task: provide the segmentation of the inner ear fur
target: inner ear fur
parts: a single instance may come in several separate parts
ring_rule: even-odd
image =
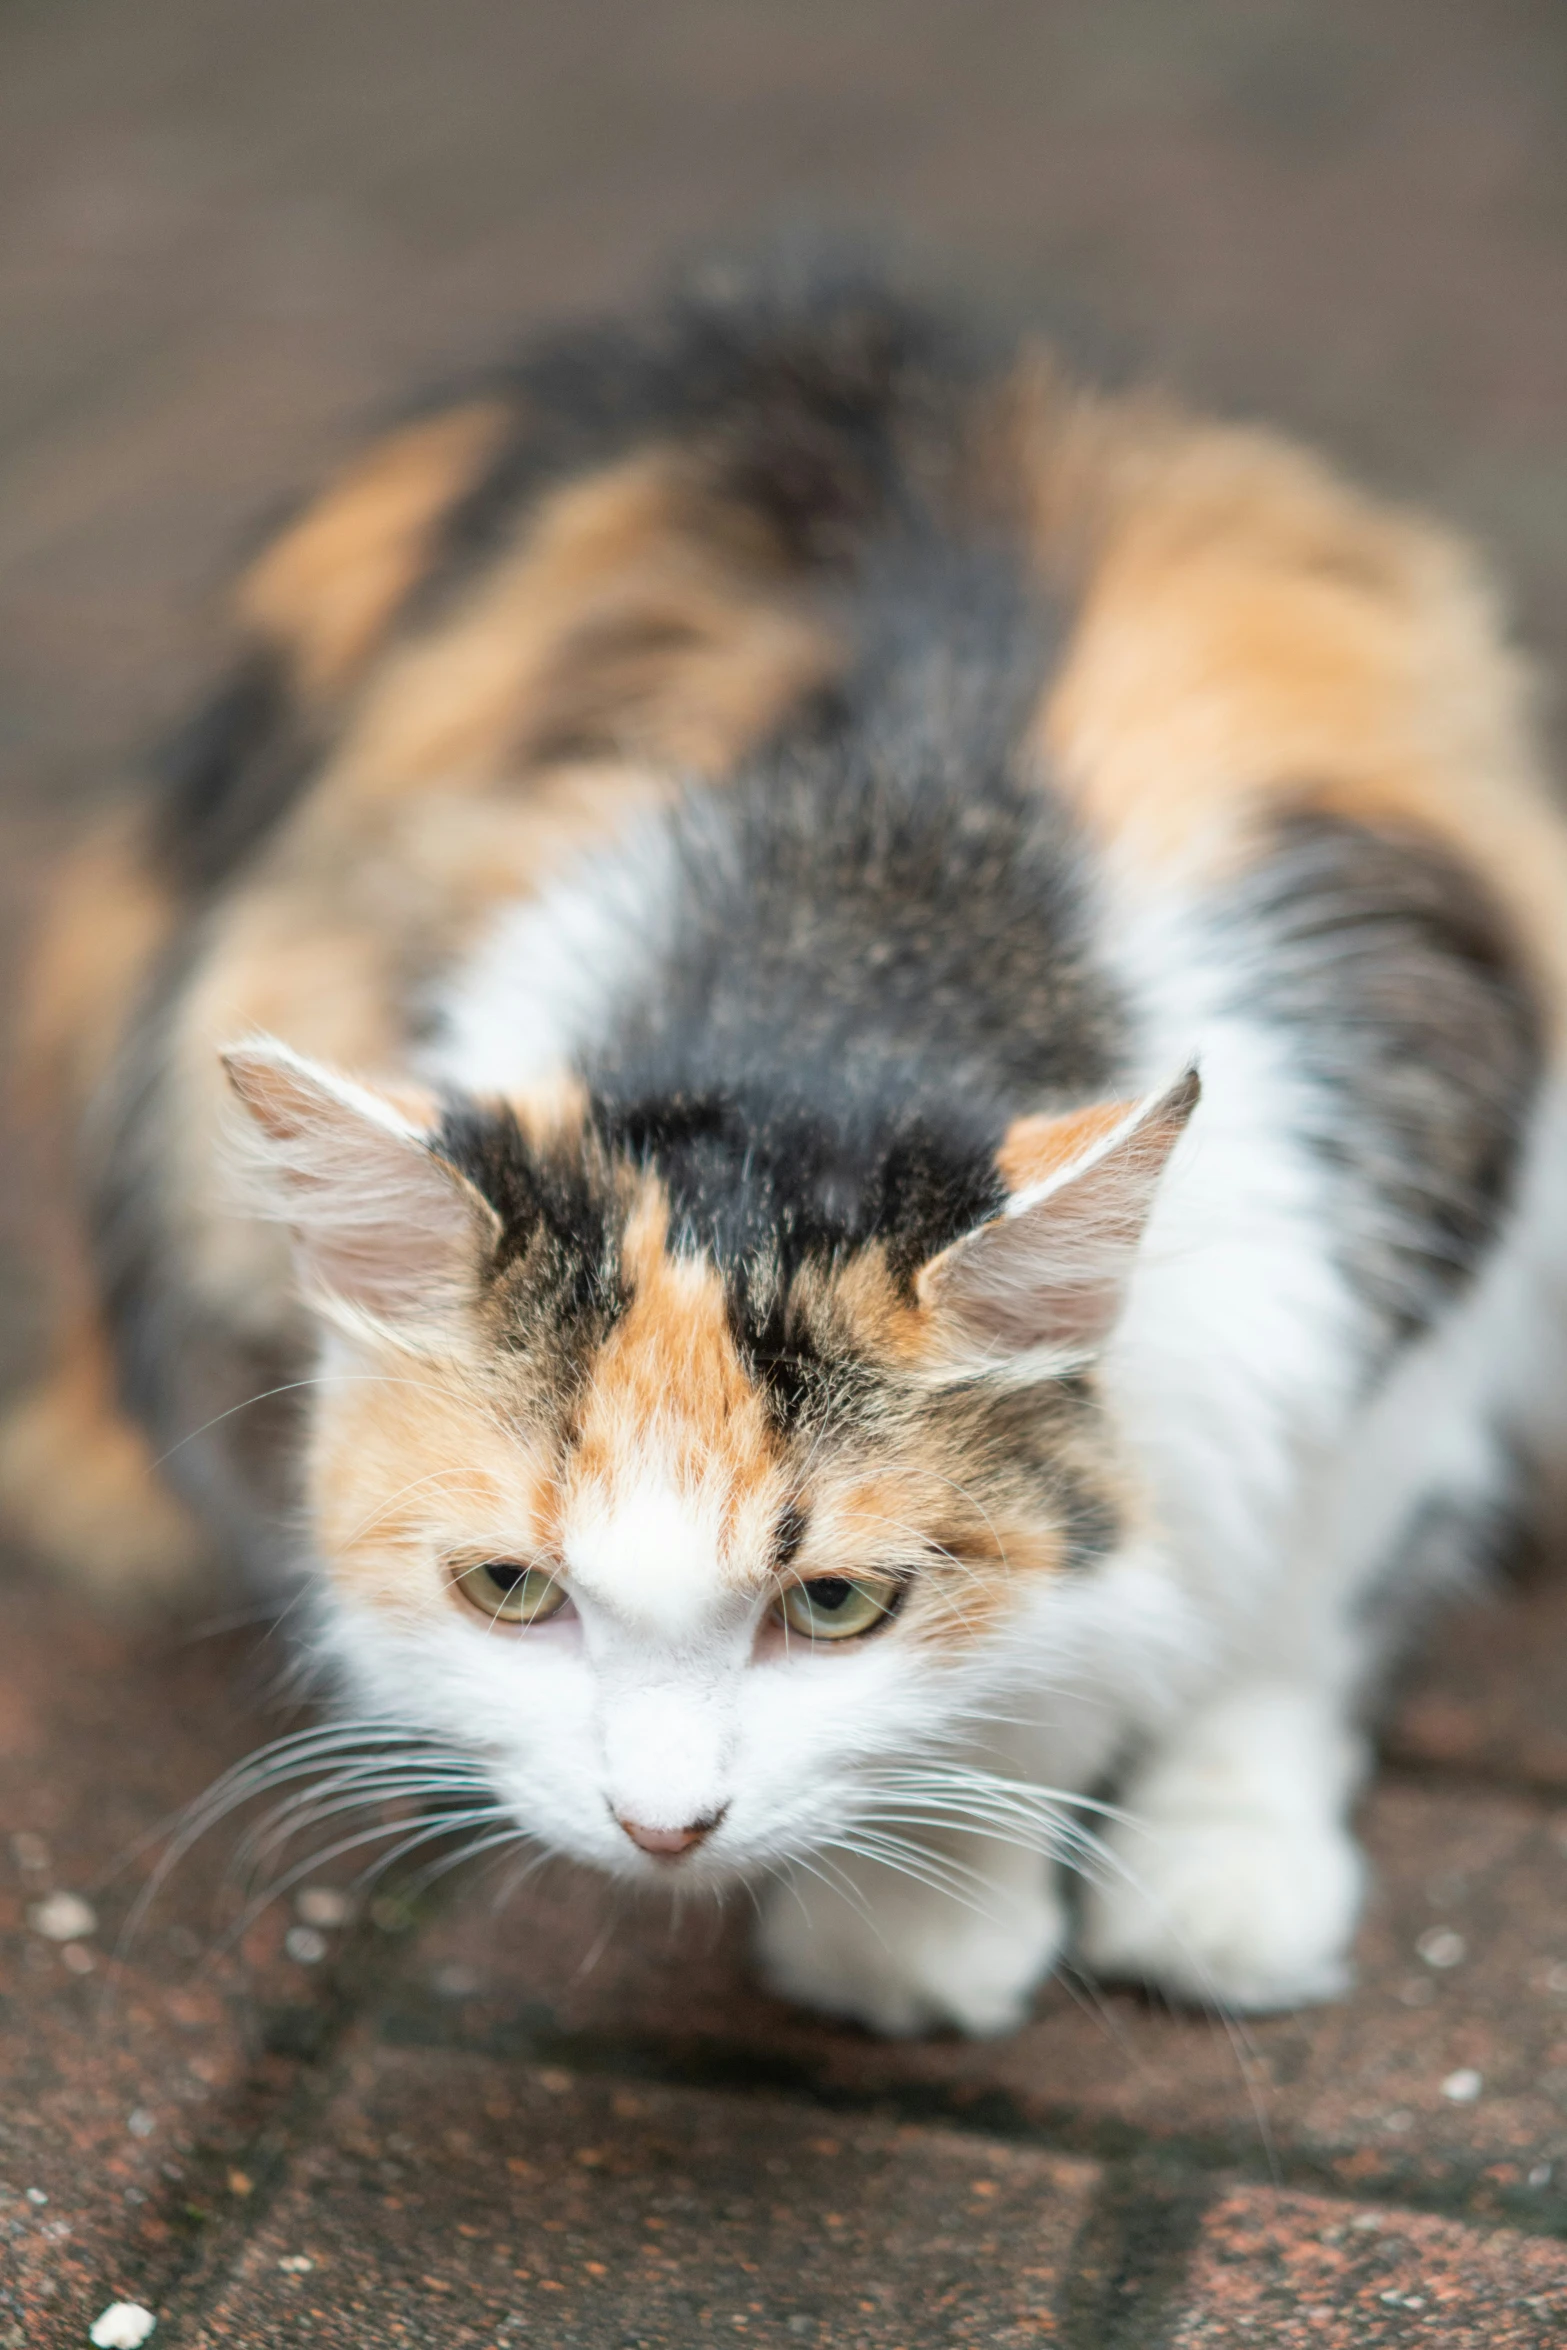
[[[1192,1067],[1167,1088],[1138,1100],[1099,1104],[1057,1117],[1031,1116],[1013,1123],[997,1155],[997,1166],[1011,1193],[1003,1213],[949,1247],[921,1270],[916,1291],[947,1348],[956,1358],[1008,1359],[1040,1351],[1083,1360],[1104,1343],[1118,1317],[1128,1276],[1165,1167],[1200,1098],[1200,1079]]]
[[[248,1113],[250,1188],[259,1207],[291,1226],[303,1285],[319,1305],[338,1300],[378,1320],[398,1322],[440,1315],[472,1297],[480,1270],[499,1238],[499,1218],[466,1177],[432,1146],[437,1106],[430,1098],[401,1088],[395,1096],[369,1088],[265,1038],[232,1048],[222,1056],[233,1091]]]

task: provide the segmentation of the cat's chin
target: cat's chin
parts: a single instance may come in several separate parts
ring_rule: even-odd
[[[624,1862],[617,1859],[611,1869],[598,1862],[598,1873],[611,1875],[617,1884],[655,1897],[666,1894],[682,1899],[691,1896],[720,1901],[752,1880],[755,1873],[733,1862],[706,1856],[681,1856],[670,1859],[649,1858],[632,1853]]]

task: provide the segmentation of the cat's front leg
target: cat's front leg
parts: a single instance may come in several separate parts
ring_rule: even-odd
[[[1100,1974],[1142,1981],[1180,1996],[1259,2013],[1334,1996],[1349,1982],[1348,1954],[1363,1892],[1364,1865],[1347,1819],[1365,1764],[1364,1746],[1330,1695],[1281,1682],[1253,1683],[1205,1706],[1149,1757],[1124,1790],[1120,1806],[1129,1817],[1104,1836],[1110,1852],[1085,1900],[1080,1950]]]
[[[861,1855],[832,1854],[792,1870],[766,1897],[756,1941],[760,1968],[767,1985],[785,1998],[894,2037],[948,2026],[978,2036],[1007,2032],[1025,2020],[1032,1993],[1056,1963],[1067,1931],[1054,1865],[1030,1850],[969,1837],[926,1855],[920,1865],[953,1884],[949,1892]]]

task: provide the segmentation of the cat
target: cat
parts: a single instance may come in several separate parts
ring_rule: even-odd
[[[1567,991],[1567,845],[1534,744],[1530,689],[1475,558],[1428,522],[1371,501],[1280,437],[1079,385],[1051,352],[906,293],[872,267],[782,260],[701,271],[630,319],[562,330],[384,433],[275,535],[238,582],[232,674],[169,754],[160,792],[89,845],[62,887],[35,975],[32,1059],[77,1165],[85,1226],[56,1374],[9,1432],[6,1481],[39,1537],[105,1583],[172,1581],[208,1536],[257,1581],[293,1592],[290,1621],[371,1756],[400,1739],[440,1757],[500,1831],[645,1885],[759,1888],[761,1973],[784,1996],[888,2033],[1010,2030],[1065,1952],[1102,1974],[1255,2011],[1341,1990],[1366,1874],[1351,1828],[1373,1703],[1418,1606],[1477,1569],[1550,1445],[1563,1365],[1561,1026]]]

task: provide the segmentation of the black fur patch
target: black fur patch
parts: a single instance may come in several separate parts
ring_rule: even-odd
[[[591,1155],[564,1147],[540,1153],[531,1151],[512,1112],[506,1107],[455,1101],[447,1105],[431,1146],[467,1177],[500,1217],[501,1232],[490,1271],[493,1282],[510,1276],[520,1319],[560,1330],[579,1328],[586,1342],[600,1340],[625,1303],[618,1261],[619,1226],[611,1189]]]
[[[802,1265],[840,1261],[874,1240],[905,1289],[922,1263],[1002,1205],[995,1151],[1014,1117],[1113,1093],[1127,1047],[1121,1006],[1092,953],[1071,822],[1041,782],[1014,774],[1013,745],[1024,712],[1034,707],[1053,648],[1049,619],[1027,604],[1003,557],[939,551],[910,540],[888,555],[884,580],[867,588],[864,660],[833,706],[818,706],[809,731],[776,748],[723,793],[694,796],[672,821],[676,873],[672,947],[664,947],[587,1073],[606,1149],[656,1168],[670,1191],[676,1242],[712,1253],[730,1281],[737,1338],[796,1410],[820,1375],[819,1346],[791,1313],[791,1290]]]
[[[1371,830],[1341,819],[1302,812],[1280,826],[1275,847],[1248,887],[1240,916],[1258,940],[1247,1004],[1289,1028],[1292,1058],[1319,1091],[1324,1114],[1311,1139],[1342,1184],[1344,1248],[1358,1289],[1380,1309],[1395,1337],[1423,1329],[1480,1262],[1511,1199],[1520,1139],[1542,1072],[1541,1016],[1500,916],[1472,875],[1423,836]]]
[[[1054,632],[999,551],[944,548],[912,533],[891,545],[865,582],[859,665],[839,692],[725,789],[694,794],[666,820],[674,903],[655,910],[646,966],[587,1066],[591,1132],[570,1166],[536,1162],[505,1112],[451,1109],[436,1143],[495,1205],[505,1227],[502,1266],[530,1256],[553,1265],[556,1310],[604,1311],[616,1232],[615,1167],[654,1170],[670,1197],[672,1246],[710,1255],[726,1278],[734,1339],[786,1424],[872,1417],[886,1401],[882,1366],[857,1360],[850,1332],[824,1325],[821,1275],[874,1244],[906,1296],[921,1265],[1003,1205],[995,1152],[1015,1117],[1113,1095],[1122,1080],[1128,1047],[1123,1010],[1093,951],[1072,822],[1040,778],[1015,773],[1015,744],[1053,656]]]
[[[774,1563],[779,1572],[785,1571],[792,1563],[803,1543],[808,1527],[807,1513],[799,1504],[789,1503],[782,1512],[776,1529],[774,1544]]]
[[[805,568],[833,565],[907,504],[921,470],[950,453],[955,406],[982,377],[991,353],[969,324],[889,288],[884,274],[850,258],[780,251],[756,263],[700,268],[643,318],[555,333],[475,387],[515,402],[516,431],[451,515],[416,609],[424,610],[490,559],[543,488],[659,440],[686,452],[694,496],[741,509],[764,526],[783,562]]]
[[[227,682],[165,748],[158,764],[163,786],[152,829],[153,852],[181,888],[200,895],[220,887],[247,859],[296,802],[312,775],[321,748],[304,724],[279,657],[260,648],[241,662]]]

